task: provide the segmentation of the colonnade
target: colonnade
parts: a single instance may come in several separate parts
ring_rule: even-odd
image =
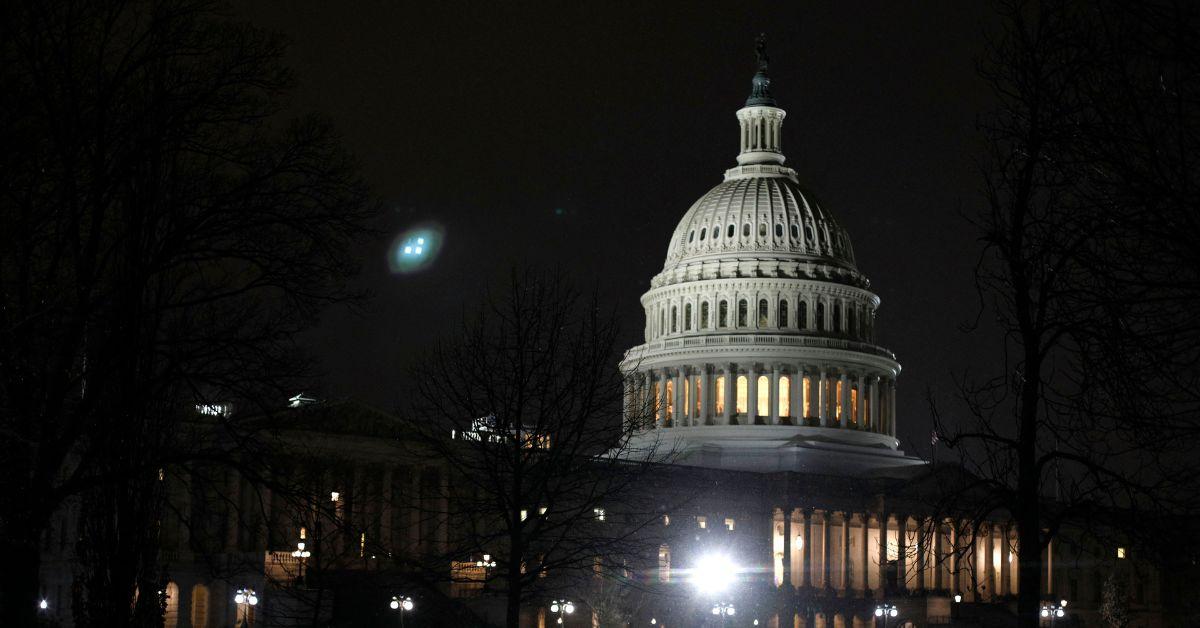
[[[862,596],[871,591],[902,595],[909,592],[938,591],[961,593],[967,601],[986,601],[1016,593],[1018,578],[1015,529],[996,523],[986,523],[973,532],[969,526],[902,514],[843,511],[812,508],[775,508],[772,527],[771,558],[774,585],[779,588],[812,588],[838,591],[844,596]]]
[[[654,426],[660,428],[711,425],[806,425],[867,431],[895,436],[895,380],[878,374],[828,366],[753,362],[743,363],[681,365],[646,370],[634,375],[629,383],[630,412],[645,413],[652,417]]]

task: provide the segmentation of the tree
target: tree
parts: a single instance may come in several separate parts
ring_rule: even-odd
[[[1130,624],[1129,609],[1129,597],[1124,577],[1116,573],[1110,573],[1105,579],[1103,583],[1100,613],[1101,617],[1110,628],[1125,628]]]
[[[1156,521],[1197,509],[1196,459],[1188,449],[1199,431],[1196,357],[1200,341],[1194,310],[1200,291],[1200,266],[1193,243],[1199,232],[1194,210],[1200,174],[1195,165],[1200,112],[1196,6],[1179,2],[1087,3],[1068,0],[1013,0],[1000,3],[1001,30],[981,71],[996,96],[997,108],[981,120],[987,149],[984,171],[985,207],[977,221],[984,248],[976,273],[978,290],[1002,337],[1001,369],[986,379],[964,378],[961,389],[968,420],[955,427],[938,422],[939,439],[957,452],[971,479],[960,484],[955,510],[978,522],[994,516],[1011,516],[1017,528],[1020,583],[1018,606],[1021,625],[1036,626],[1042,550],[1065,527],[1097,537],[1111,533],[1153,544]]]
[[[448,526],[445,551],[433,554],[432,571],[443,571],[452,560],[458,567],[452,578],[504,596],[507,626],[517,627],[523,602],[546,603],[552,595],[576,595],[588,588],[591,578],[636,567],[658,547],[649,526],[662,520],[649,495],[654,466],[668,458],[663,451],[634,451],[629,438],[648,424],[648,411],[624,399],[624,375],[617,369],[619,333],[614,316],[605,312],[596,297],[584,298],[560,277],[514,272],[504,294],[489,296],[479,310],[464,318],[459,334],[437,345],[412,374],[415,385],[413,408],[409,411],[405,437],[446,469],[441,500],[425,509],[439,526]]]
[[[343,281],[356,270],[350,250],[373,211],[351,161],[343,154],[327,123],[313,117],[289,118],[283,104],[291,78],[281,64],[281,40],[232,20],[208,0],[134,0],[101,2],[6,3],[0,11],[0,146],[0,444],[6,453],[0,460],[0,551],[8,562],[0,581],[0,624],[31,624],[38,591],[38,542],[54,512],[68,499],[82,499],[85,603],[94,623],[127,624],[135,591],[157,590],[155,547],[163,476],[195,460],[254,460],[256,420],[283,404],[311,369],[294,341],[323,305],[355,298]],[[153,616],[154,596],[140,595],[137,616]],[[204,421],[195,421],[195,408],[205,410]]]

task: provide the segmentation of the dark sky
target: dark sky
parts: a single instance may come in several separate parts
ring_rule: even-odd
[[[976,116],[990,105],[987,91],[975,74],[976,59],[983,52],[989,5],[982,2],[896,2],[680,3],[556,3],[254,1],[243,7],[253,22],[291,38],[288,62],[297,74],[296,108],[330,115],[387,209],[384,225],[391,235],[428,220],[445,228],[445,246],[432,268],[412,275],[392,275],[385,260],[391,236],[366,250],[364,283],[377,295],[366,313],[330,312],[311,341],[329,374],[329,396],[355,396],[388,409],[397,406],[406,368],[429,339],[449,330],[457,315],[515,263],[548,264],[605,284],[627,322],[631,343],[639,341],[644,319],[638,300],[663,264],[670,235],[683,213],[733,165],[738,146],[735,112],[745,100],[754,68],[753,41],[758,32],[768,33],[773,92],[787,114],[783,141],[788,163],[850,232],[860,267],[881,297],[880,342],[893,350],[904,367],[898,393],[902,447],[918,454],[927,451],[930,422],[923,391],[930,386],[949,394],[952,371],[996,362],[995,341],[958,331],[979,308],[971,277],[979,246],[965,218],[980,206]]]

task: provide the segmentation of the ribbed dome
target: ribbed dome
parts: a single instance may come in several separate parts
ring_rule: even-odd
[[[665,265],[667,269],[677,265],[712,258],[730,257],[747,258],[771,258],[789,261],[817,261],[854,270],[855,264],[853,250],[847,235],[830,214],[824,211],[812,196],[798,185],[794,171],[786,167],[762,164],[735,168],[726,173],[726,179],[696,201],[684,216],[673,234]]]

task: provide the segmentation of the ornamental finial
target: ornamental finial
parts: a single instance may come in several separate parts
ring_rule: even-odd
[[[756,54],[758,71],[765,73],[768,70],[769,58],[766,52],[766,33],[761,33],[756,39]]]

